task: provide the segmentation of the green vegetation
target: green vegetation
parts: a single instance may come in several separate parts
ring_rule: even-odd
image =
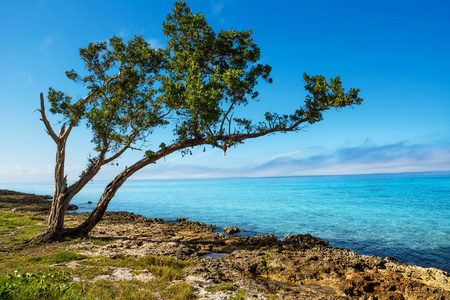
[[[83,242],[91,242],[96,245],[104,245],[113,242],[92,238],[78,238],[57,243],[42,244],[42,243],[26,246],[22,244],[26,239],[38,233],[44,226],[36,225],[45,219],[30,213],[21,213],[10,211],[0,211],[0,230],[2,234],[0,240],[2,247],[0,254],[0,300],[19,299],[157,299],[159,294],[166,299],[183,299],[188,300],[197,298],[189,285],[183,282],[172,282],[182,279],[186,270],[192,263],[163,256],[156,256],[134,257],[119,255],[111,258],[100,256],[89,257],[72,250],[66,250],[67,246]],[[116,267],[125,267],[133,269],[136,275],[146,272],[153,274],[155,278],[147,282],[136,280],[92,280],[97,276],[111,274]],[[66,264],[75,261],[83,267],[70,268]]]
[[[232,283],[226,283],[224,284],[217,285],[210,287],[209,287],[205,290],[212,292],[228,291],[233,292],[234,290],[234,292],[230,299],[238,300],[243,299],[245,299],[245,297],[248,291],[244,289],[239,289],[235,290],[235,288]]]
[[[237,289],[235,293],[231,298],[231,299],[236,300],[244,300],[246,295],[248,291],[244,289],[238,289],[238,291]]]
[[[0,250],[4,250],[6,248],[14,247],[18,247],[23,241],[32,237],[45,227],[45,225],[37,225],[43,221],[44,221],[44,217],[36,216],[29,212],[25,213],[19,213],[11,211],[0,211]]]
[[[231,283],[227,283],[225,284],[218,285],[211,287],[207,288],[208,291],[212,291],[216,292],[221,291],[230,291],[235,289]]]
[[[116,281],[111,281],[101,280],[93,282],[85,282],[81,281],[72,283],[68,281],[72,279],[68,273],[59,273],[53,270],[35,274],[16,270],[9,273],[7,277],[0,280],[0,300],[19,299],[157,299],[157,293],[167,299],[172,299],[189,300],[198,298],[193,292],[191,287],[185,283],[171,283],[161,278],[145,283],[136,280],[128,281],[124,280]]]
[[[64,298],[64,295],[70,288],[67,282],[71,279],[67,274],[60,274],[55,271],[50,270],[49,272],[35,274],[22,272],[22,270],[16,270],[8,275],[8,277],[0,281],[0,299],[58,299]]]

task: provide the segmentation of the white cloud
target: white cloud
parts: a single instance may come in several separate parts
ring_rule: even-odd
[[[0,183],[13,182],[36,182],[53,181],[54,164],[48,164],[45,166],[33,166],[18,164],[0,164]],[[79,165],[70,165],[65,167],[66,174],[68,175],[69,180],[77,179],[84,167]]]
[[[43,40],[42,40],[40,44],[40,48],[39,48],[41,52],[47,49],[49,46],[53,41],[53,37],[52,36],[48,36]]]
[[[197,165],[192,160],[187,163],[180,160],[172,160],[166,163],[149,166],[133,175],[134,179],[202,178],[241,177],[262,177],[316,175],[338,175],[384,173],[433,172],[450,171],[450,147],[428,148],[424,145],[409,145],[404,142],[379,146],[366,146],[342,148],[330,154],[313,155],[305,158],[296,158],[296,152],[288,153],[278,156],[274,156],[264,163],[239,167],[224,167]]]
[[[158,49],[164,48],[165,47],[164,43],[163,43],[157,39],[148,39],[146,40],[148,44],[150,44],[151,47]]]
[[[218,0],[212,0],[211,2],[213,14],[216,15],[220,14],[224,6],[224,4],[222,0],[216,1]]]
[[[213,164],[205,165],[212,159],[206,159],[210,152],[193,154],[192,159],[181,159],[178,155],[168,157],[166,161],[162,160],[155,164],[150,165],[134,174],[130,179],[168,179],[201,178],[252,177],[298,176],[319,175],[337,175],[360,174],[389,173],[430,172],[450,171],[450,146],[431,147],[427,145],[410,145],[405,142],[378,146],[369,146],[365,144],[358,147],[348,147],[339,149],[332,153],[313,155],[308,157],[298,158],[296,151],[273,157],[263,163],[256,163],[250,162],[246,165],[234,166],[232,157],[228,158],[230,167],[224,167]],[[41,167],[16,164],[17,165],[0,164],[0,182],[16,182],[53,181],[53,164]],[[124,169],[123,165],[117,166],[105,166],[94,180],[110,180]],[[70,183],[76,180],[81,172],[86,167],[79,165],[69,165],[65,168]]]
[[[35,82],[34,81],[34,79],[30,73],[24,71],[22,72],[18,72],[17,75],[21,78],[25,80],[29,83]]]
[[[126,30],[124,29],[122,29],[118,34],[119,37],[124,38],[127,36],[128,36],[128,34]]]

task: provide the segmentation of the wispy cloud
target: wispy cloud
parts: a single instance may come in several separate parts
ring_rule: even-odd
[[[46,50],[50,45],[53,41],[53,37],[52,36],[48,36],[43,40],[41,41],[39,49],[41,52]]]
[[[450,146],[446,145],[433,147],[425,144],[408,144],[406,141],[383,145],[371,145],[365,144],[358,146],[340,148],[331,153],[313,155],[305,157],[296,157],[297,152],[287,153],[283,156],[273,157],[264,162],[259,164],[234,167],[220,167],[213,165],[203,165],[197,164],[193,161],[187,163],[180,159],[171,159],[166,162],[162,160],[143,169],[136,173],[131,179],[169,179],[202,178],[251,177],[331,175],[421,172],[429,172],[450,171]],[[31,181],[52,181],[53,166],[28,168],[29,166],[0,164],[0,182]],[[96,180],[111,180],[123,166],[116,167],[108,166],[101,172]],[[70,181],[77,179],[84,166],[73,165],[65,167]],[[229,163],[232,164],[232,156]],[[196,161],[203,161],[201,158]]]
[[[334,175],[357,174],[384,173],[424,172],[441,171],[450,171],[450,147],[432,147],[417,144],[409,145],[405,141],[393,144],[350,147],[341,148],[330,154],[322,154],[301,158],[289,155],[273,158],[264,163],[258,165],[233,168],[218,168],[220,167],[168,163],[150,167],[136,174],[135,179],[170,178],[193,178],[248,177],[287,176],[316,175]]]
[[[2,163],[0,166],[0,182],[28,182],[47,181],[51,181],[53,178],[54,164],[48,164],[44,166],[36,166],[30,167],[29,165],[15,164],[10,164]],[[78,176],[84,168],[83,166],[79,165],[68,165],[65,169],[67,173],[69,178],[74,179],[78,178]]]
[[[404,141],[399,143],[380,145],[365,145],[353,147],[346,147],[337,150],[333,153],[325,155],[316,155],[300,159],[288,156],[272,160],[255,168],[254,171],[259,171],[265,174],[271,174],[280,173],[276,176],[290,175],[322,175],[345,174],[382,173],[411,172],[436,171],[450,171],[450,147],[431,147],[427,145],[414,144],[410,145]]]
[[[216,14],[216,16],[220,14],[224,6],[224,2],[221,0],[211,0],[212,11],[215,16]]]
[[[18,72],[17,75],[21,78],[25,80],[29,83],[35,82],[34,81],[34,80],[33,76],[29,73],[25,71],[21,71],[23,72]]]
[[[154,48],[159,49],[163,48],[165,47],[165,43],[160,41],[161,40],[155,39],[148,39],[146,40],[148,44]]]

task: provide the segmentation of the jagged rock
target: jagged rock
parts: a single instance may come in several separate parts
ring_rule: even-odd
[[[284,238],[285,242],[291,244],[295,244],[296,246],[307,247],[311,248],[312,247],[320,245],[321,246],[328,246],[329,243],[317,237],[311,236],[313,235],[307,234],[294,235],[286,234]]]
[[[78,206],[74,204],[69,204],[67,210],[77,210],[78,208]]]
[[[241,232],[241,230],[235,226],[231,226],[229,227],[225,227],[223,231],[224,231],[224,233],[232,235],[236,233]]]
[[[245,298],[267,299],[266,295],[283,299],[408,299],[450,299],[450,277],[448,273],[434,268],[425,268],[400,263],[389,257],[384,259],[379,257],[359,255],[349,250],[329,248],[326,241],[308,234],[302,235],[286,235],[283,241],[273,235],[242,237],[214,232],[215,226],[197,222],[191,222],[184,219],[180,222],[166,222],[161,219],[152,220],[136,214],[124,212],[107,212],[103,220],[91,233],[91,238],[112,241],[108,245],[85,242],[65,246],[83,255],[116,258],[124,256],[166,255],[177,259],[190,260],[196,265],[187,271],[185,281],[193,286],[198,296],[213,299],[230,299],[238,289],[247,291]],[[134,273],[127,269],[115,269],[102,277],[107,280],[129,279]],[[50,201],[27,195],[23,198],[26,204],[42,203],[42,207],[49,207]],[[228,253],[228,256],[215,259],[201,259],[200,257],[211,252]],[[228,284],[231,290],[214,292],[212,288]],[[87,268],[81,264],[67,262],[67,268]],[[80,217],[75,213],[67,215],[69,219]],[[140,270],[136,270],[141,274],[148,274]],[[152,278],[151,274],[142,276]]]

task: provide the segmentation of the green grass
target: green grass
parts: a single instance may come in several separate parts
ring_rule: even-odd
[[[153,256],[137,257],[118,255],[113,258],[99,256],[95,257],[88,257],[73,250],[68,251],[67,246],[85,242],[91,242],[96,245],[105,245],[115,242],[92,238],[84,238],[70,239],[57,243],[39,243],[29,246],[23,246],[22,242],[38,234],[46,225],[37,225],[46,219],[29,213],[23,213],[8,211],[0,211],[0,300],[17,299],[150,299],[157,299],[161,296],[165,299],[193,300],[197,298],[191,287],[184,282],[176,282],[184,277],[186,271],[193,263],[164,256]],[[114,281],[102,280],[91,282],[96,276],[109,274],[114,267],[127,267],[135,269],[137,275],[145,269],[157,277],[147,282],[135,280],[128,281],[124,280]],[[71,261],[75,261],[84,266],[73,269],[63,265]],[[69,282],[68,279],[78,277],[81,281]]]
[[[33,215],[32,213],[21,213],[9,211],[0,211],[0,250],[2,250],[17,247],[24,241],[38,234],[41,230],[45,228],[45,225],[39,225],[37,224],[45,220],[43,217]]]
[[[207,288],[208,291],[212,291],[216,292],[223,291],[230,291],[235,289],[231,283],[227,283],[225,284],[218,285],[211,287]]]
[[[17,270],[7,275],[9,276],[0,280],[0,299],[58,299],[63,298],[64,295],[70,287],[67,283],[71,278],[66,274],[61,274],[54,271],[50,271],[43,273],[39,273],[35,274],[26,272],[22,272],[22,270]]]
[[[68,251],[59,251],[61,252],[56,252],[51,254],[47,256],[40,256],[30,257],[27,261],[34,262],[43,262],[47,264],[60,264],[65,263],[76,260],[80,260],[86,258],[86,257],[87,256]]]
[[[11,275],[17,273],[13,270],[26,266],[21,274],[33,274],[33,280],[19,281],[20,288],[14,290],[10,298],[4,296],[2,299],[158,299],[155,295],[159,294],[166,299],[172,299],[189,300],[197,298],[190,286],[183,282],[172,283],[172,281],[182,279],[187,267],[192,266],[192,263],[163,256],[150,256],[137,258],[125,256],[119,256],[114,258],[98,257],[89,257],[65,250],[59,250],[46,255],[24,256],[3,256],[0,265],[0,289],[11,279]],[[109,274],[114,267],[127,267],[136,269],[138,274],[142,269],[148,269],[157,278],[144,283],[137,280],[125,281],[127,280],[113,281],[102,280],[90,282],[95,276]],[[74,260],[85,266],[73,269],[65,267],[50,267],[56,263],[64,263]],[[75,276],[83,280],[79,282],[69,283],[56,278],[70,278]],[[47,277],[43,278],[41,274],[52,274],[58,274],[53,278]]]
[[[12,229],[16,229],[16,227],[35,225],[37,223],[44,220],[44,217],[36,216],[31,213],[19,213],[11,211],[0,211],[0,233],[7,233]]]

